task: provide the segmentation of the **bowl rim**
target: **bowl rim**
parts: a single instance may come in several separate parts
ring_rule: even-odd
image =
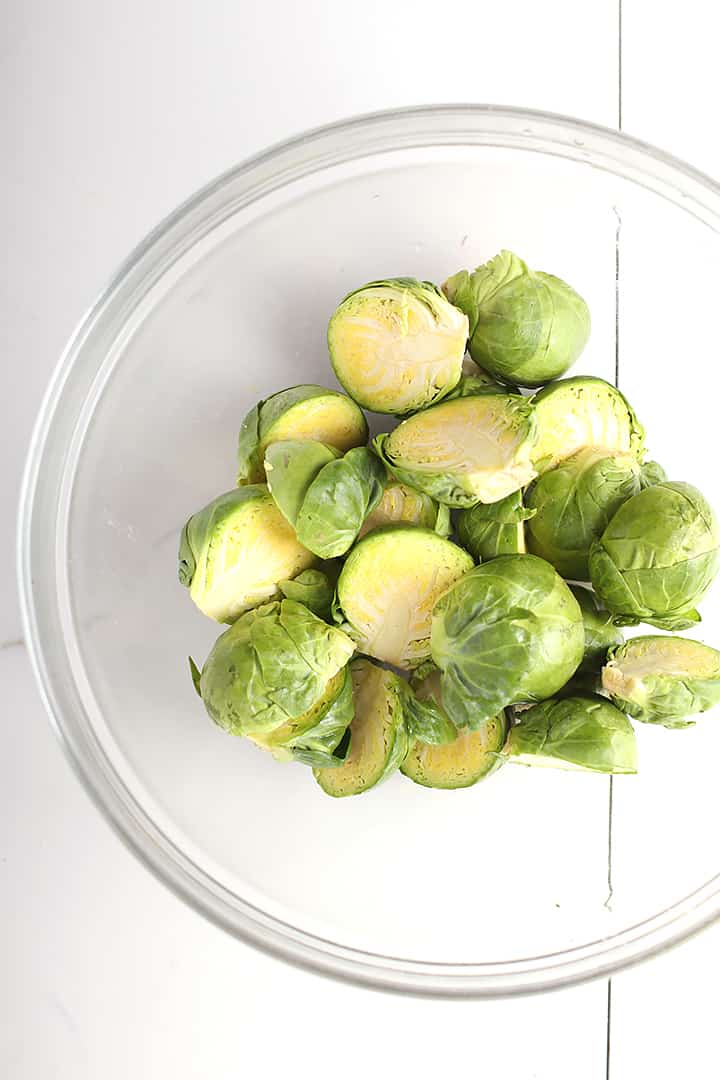
[[[48,442],[70,377],[89,336],[123,288],[133,279],[151,288],[154,262],[165,257],[162,273],[168,270],[172,243],[184,240],[186,250],[197,241],[197,233],[187,233],[187,225],[231,186],[244,179],[249,202],[262,197],[264,189],[252,194],[257,177],[275,177],[278,187],[332,165],[401,148],[475,144],[533,149],[606,169],[661,195],[720,232],[720,185],[704,173],[652,145],[600,125],[549,112],[489,104],[452,104],[409,107],[359,115],[303,132],[241,162],[198,190],[150,231],[121,264],[80,321],[63,352],[46,391],[30,441],[21,486],[17,539],[17,568],[23,630],[40,695],[62,749],[89,796],[126,845],[154,875],[194,909],[248,945],[317,973],[381,990],[436,997],[501,997],[558,988],[605,976],[661,952],[693,935],[720,917],[720,874],[655,915],[612,936],[548,955],[487,963],[445,963],[408,960],[347,947],[298,929],[237,898],[198,867],[160,831],[117,776],[98,768],[84,737],[60,703],[58,690],[44,654],[42,625],[34,585],[33,525]]]

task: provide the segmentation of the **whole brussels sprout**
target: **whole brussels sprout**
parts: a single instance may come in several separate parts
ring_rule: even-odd
[[[293,721],[295,733],[303,733],[318,722],[317,705],[322,702],[322,709],[336,698],[341,688],[335,678],[344,667],[354,651],[354,644],[342,631],[323,622],[301,604],[286,599],[265,605],[242,616],[217,639],[203,667],[197,687],[210,717],[219,726],[232,735],[265,735]]]
[[[613,515],[626,500],[640,491],[640,467],[633,455],[626,453],[609,454],[605,449],[588,447],[567,458],[550,471],[544,473],[531,487],[526,497],[527,507],[535,512],[527,523],[527,550],[549,561],[563,577],[582,581],[589,580],[588,557],[591,545],[602,533]]]
[[[241,425],[238,444],[238,484],[259,483],[265,480],[263,462],[268,445],[281,440],[302,440],[309,439],[332,446],[342,453],[354,447],[366,445],[368,437],[368,426],[363,413],[355,402],[342,393],[312,384],[304,384],[280,391],[259,402],[248,412]]]
[[[504,250],[473,272],[461,271],[445,281],[443,289],[448,299],[469,317],[469,348],[472,359],[500,381],[531,387],[540,386],[561,375],[575,362],[586,345],[590,331],[590,314],[586,302],[564,281],[547,273],[531,271],[523,260],[511,252]]]
[[[409,417],[388,434],[378,435],[373,442],[375,450],[396,477],[448,506],[465,507],[481,502],[496,502],[527,484],[537,474],[529,461],[536,436],[533,407],[524,397],[506,394],[494,394],[461,398],[445,402]]]
[[[428,406],[444,398],[459,382],[468,333],[467,317],[449,302],[435,285],[411,278],[396,278],[369,283],[346,296],[330,319],[327,336],[331,362],[338,380],[357,403],[376,412],[403,415]]]
[[[550,697],[566,684],[583,660],[584,632],[581,612],[575,597],[550,564],[530,554],[501,556],[470,571],[443,593],[433,609],[431,632],[431,657],[441,670],[442,703],[450,719],[459,727],[479,728],[508,705]]]
[[[591,695],[578,696],[547,700],[521,713],[518,724],[511,728],[506,747],[509,761],[526,765],[537,765],[565,769],[577,769],[608,774],[632,774],[637,772],[637,755],[635,735],[628,718],[603,697]]]
[[[416,667],[430,657],[430,622],[433,605],[444,590],[474,566],[471,557],[461,548],[430,530],[413,525],[391,525],[374,530],[355,545],[346,559],[338,581],[335,608],[335,619],[356,643],[359,651],[380,660],[408,670]]]
[[[590,550],[589,567],[593,586],[604,606],[613,614],[618,625],[634,625],[642,621],[663,629],[682,630],[701,620],[695,606],[706,593],[720,568],[720,529],[712,509],[699,491],[688,483],[664,482],[641,491],[622,505]]]
[[[598,674],[610,648],[622,644],[624,639],[622,631],[614,624],[612,615],[601,606],[595,594],[589,589],[579,585],[571,585],[570,588],[580,607],[583,621],[585,640],[584,655],[577,674],[593,673]]]
[[[457,534],[460,544],[469,551],[477,562],[483,562],[505,554],[526,553],[525,522],[534,515],[535,511],[524,506],[522,492],[518,490],[499,502],[488,504],[478,504],[457,514]]]
[[[532,456],[534,465],[539,475],[555,467],[559,462],[586,447],[604,448],[608,454],[618,452],[631,454],[639,460],[643,458],[645,433],[629,403],[619,390],[606,381],[596,377],[582,376],[559,381],[543,388],[533,398],[538,433]]]
[[[178,574],[180,582],[188,588],[192,599],[203,613],[220,622],[231,622],[244,612],[279,596],[279,582],[296,576],[315,562],[315,556],[299,542],[295,532],[279,511],[265,485],[249,485],[220,495],[188,520],[180,535]]]
[[[602,672],[602,686],[618,707],[640,721],[671,727],[685,727],[692,723],[685,718],[705,711],[720,703],[720,652],[699,642],[674,636],[647,635],[637,637],[611,650]]]

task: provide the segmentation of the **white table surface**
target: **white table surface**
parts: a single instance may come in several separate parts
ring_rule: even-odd
[[[720,928],[712,929],[664,958],[605,981],[542,997],[483,1003],[415,1001],[342,986],[291,968],[241,945],[188,910],[136,862],[92,807],[60,753],[37,697],[24,648],[14,584],[14,519],[22,458],[45,384],[68,335],[115,265],[155,222],[200,185],[248,154],[307,127],[368,110],[429,102],[488,101],[556,110],[613,126],[619,119],[619,43],[622,47],[622,127],[720,176],[716,62],[717,22],[705,0],[623,0],[621,34],[617,1],[517,0],[513,3],[347,0],[277,0],[271,5],[200,0],[6,0],[2,56],[2,283],[0,314],[4,384],[0,430],[0,557],[6,570],[0,589],[0,673],[5,699],[4,750],[0,758],[0,907],[3,951],[0,1020],[0,1075],[11,1080],[140,1080],[282,1076],[302,1064],[319,1077],[409,1074],[419,1078],[471,1073],[512,1080],[716,1078],[720,1073],[716,1036],[715,973],[720,962]],[[321,1016],[324,1039],[320,1052],[307,1036]]]

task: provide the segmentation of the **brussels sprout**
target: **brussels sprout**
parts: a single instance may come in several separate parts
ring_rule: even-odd
[[[292,580],[282,580],[278,582],[278,587],[283,596],[303,604],[314,614],[326,621],[331,620],[331,610],[339,569],[332,564],[326,563],[325,570],[311,569],[304,571]]]
[[[506,747],[509,761],[520,764],[589,771],[608,774],[631,774],[637,772],[637,755],[635,734],[626,716],[603,697],[585,695],[545,701],[521,713],[519,723],[511,728]]]
[[[526,497],[527,507],[536,511],[527,525],[527,550],[549,561],[563,577],[583,581],[589,579],[588,558],[590,546],[602,533],[613,515],[626,500],[640,491],[640,467],[636,459],[629,453],[608,453],[605,449],[589,447],[577,452],[540,477],[532,486]]]
[[[469,509],[460,511],[457,517],[457,533],[459,541],[473,556],[477,562],[490,560],[500,555],[524,553],[526,549],[525,532],[525,523],[536,512],[523,506],[522,492],[518,491],[511,494],[499,502],[490,504],[479,504]]]
[[[277,508],[265,485],[251,485],[222,494],[189,519],[182,531],[180,540],[178,576],[181,583],[189,588],[192,599],[203,613],[220,622],[231,622],[244,612],[277,596],[279,581],[291,578],[315,563],[315,557],[299,541],[294,531]]]
[[[530,554],[501,556],[472,570],[448,589],[436,604],[432,615],[431,648],[433,660],[442,671],[441,685],[445,711],[457,726],[477,729],[508,705],[551,697],[571,678],[583,658],[584,632],[580,609],[568,586],[548,563]]]
[[[265,452],[264,465],[268,488],[276,504],[290,524],[296,529],[298,515],[311,485],[325,465],[341,457],[340,451],[323,443],[309,440],[281,440],[270,445]]]
[[[694,607],[704,596],[720,568],[720,530],[714,513],[700,492],[689,484],[677,482],[663,482],[640,492],[622,505],[590,550],[589,567],[593,587],[618,624],[633,625],[641,620],[663,629],[682,630],[701,620]]]
[[[370,283],[346,296],[331,318],[328,329],[328,344],[332,366],[339,381],[356,402],[377,412],[402,415],[430,405],[446,396],[459,381],[468,333],[468,320],[433,284],[408,277]]]
[[[459,271],[444,284],[443,289],[449,300],[466,314],[469,320],[469,350],[473,359],[499,380],[536,388],[561,375],[576,361],[586,344],[590,333],[590,314],[586,303],[571,287],[557,277],[541,272],[531,271],[523,261],[511,252],[504,250],[473,272]]]
[[[658,462],[652,461],[648,461],[641,466],[640,473],[640,487],[643,489],[667,481],[667,476],[664,469]]]
[[[408,736],[405,728],[403,706],[403,681],[394,673],[384,669],[366,659],[358,658],[350,663],[354,705],[354,717],[350,726],[350,747],[345,761],[336,767],[314,769],[315,780],[325,793],[334,797],[351,796],[365,792],[394,772],[406,755],[408,747]]]
[[[405,669],[416,667],[430,656],[430,621],[433,605],[445,589],[473,567],[472,558],[458,546],[425,528],[405,525],[391,525],[377,529],[358,542],[349,554],[339,577],[334,617],[357,644],[360,652]]]
[[[420,785],[437,788],[454,789],[471,786],[487,776],[502,764],[503,760],[499,753],[503,747],[507,731],[507,719],[502,711],[498,716],[490,719],[478,730],[473,731],[466,729],[458,732],[446,716],[446,721],[452,732],[454,738],[441,744],[430,744],[417,738],[411,744],[408,754],[400,767],[403,774]],[[417,699],[432,701],[442,712],[442,700],[439,673],[436,669],[423,679],[413,683]]]
[[[607,662],[602,671],[602,686],[618,707],[640,721],[672,727],[689,726],[686,717],[704,712],[720,702],[720,652],[696,641],[682,638],[649,635],[637,637],[610,651]]]
[[[601,606],[595,594],[589,589],[579,585],[571,585],[570,588],[580,607],[583,621],[585,641],[583,658],[577,674],[592,673],[599,673],[609,649],[624,642],[623,633],[614,623],[612,615]]]
[[[266,480],[263,462],[267,447],[276,441],[309,439],[324,443],[342,452],[367,443],[368,429],[364,415],[355,402],[342,393],[319,386],[307,384],[285,389],[256,404],[245,417],[240,430],[238,448],[238,484],[257,483]]]
[[[463,507],[499,501],[528,483],[536,476],[530,457],[536,435],[532,404],[520,396],[495,394],[462,398],[442,403],[406,419],[391,433],[377,436],[373,445],[395,476],[448,506]]]
[[[263,606],[242,616],[217,639],[202,670],[199,689],[208,714],[217,725],[234,735],[260,735],[271,732],[291,721],[296,721],[296,731],[304,730],[307,718],[308,728],[319,722],[316,706],[321,702],[328,706],[337,693],[337,685],[331,682],[345,665],[354,651],[353,643],[342,631],[323,622],[301,604],[288,599]]]
[[[558,381],[538,392],[532,399],[535,405],[538,436],[532,455],[535,467],[540,474],[555,467],[560,461],[589,446],[604,448],[608,453],[619,452],[629,453],[640,460],[644,452],[644,431],[627,399],[613,386],[600,378],[585,376]]]
[[[372,512],[368,514],[358,534],[359,539],[380,526],[401,523],[417,525],[432,529],[441,536],[446,537],[450,534],[450,513],[446,506],[438,503],[427,495],[399,481],[390,478],[386,481],[381,500]]]
[[[346,759],[350,743],[350,725],[354,716],[352,685],[348,667],[345,667],[330,680],[323,696],[310,710],[298,718],[289,720],[269,732],[248,736],[256,745],[272,753],[278,761],[296,761],[315,767],[337,767]]]

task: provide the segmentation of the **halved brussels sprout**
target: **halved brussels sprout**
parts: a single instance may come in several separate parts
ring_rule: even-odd
[[[395,476],[448,506],[461,507],[497,502],[529,483],[536,474],[530,459],[536,435],[533,407],[528,400],[517,395],[494,394],[467,397],[445,402],[409,417],[390,433],[377,436],[372,444]]]
[[[586,447],[604,448],[608,453],[619,452],[629,453],[641,461],[644,451],[645,433],[628,401],[615,387],[600,378],[584,376],[559,381],[544,388],[531,399],[535,403],[538,437],[533,452],[533,462],[539,474],[554,468],[559,462]]]
[[[404,723],[403,702],[403,681],[394,673],[384,669],[366,659],[358,658],[349,665],[353,694],[354,717],[350,726],[350,744],[346,760],[336,767],[314,769],[315,779],[325,793],[334,797],[343,797],[364,793],[396,770],[407,753],[408,737]]]
[[[356,544],[344,564],[337,586],[336,619],[356,643],[360,652],[405,669],[416,667],[430,656],[430,619],[434,604],[446,588],[473,567],[472,557],[456,545],[422,526],[392,525],[377,529]]]
[[[181,533],[178,574],[180,582],[189,588],[192,599],[203,613],[220,622],[231,622],[244,612],[278,596],[278,581],[292,578],[315,562],[315,556],[300,543],[295,533],[278,509],[265,485],[249,485],[220,495],[188,520]]]
[[[544,473],[531,487],[526,497],[527,506],[535,512],[527,526],[527,550],[549,561],[563,577],[582,581],[589,580],[588,557],[591,545],[602,533],[613,515],[626,500],[640,491],[640,467],[634,456],[628,453],[611,453],[602,448],[588,447],[565,459],[553,469]]]
[[[509,761],[525,765],[581,770],[609,774],[633,774],[637,772],[637,753],[635,735],[628,718],[603,697],[589,695],[544,701],[519,714],[519,722],[510,729],[506,747]]]
[[[427,495],[390,477],[386,482],[381,500],[372,512],[368,514],[358,534],[359,539],[375,529],[387,524],[412,524],[431,529],[445,538],[449,535],[451,526],[449,509],[444,504],[439,504]]]
[[[585,641],[583,659],[577,673],[599,673],[610,648],[622,644],[624,639],[622,631],[614,624],[612,615],[604,609],[593,591],[580,585],[571,585],[570,588],[580,607],[583,621]]]
[[[331,620],[331,609],[340,568],[333,563],[324,563],[325,570],[311,569],[304,571],[292,579],[278,581],[278,587],[283,596],[303,604],[314,614],[326,621]]]
[[[402,773],[415,782],[423,786],[446,789],[454,789],[472,786],[487,776],[504,762],[499,753],[504,745],[508,726],[505,715],[502,711],[498,716],[490,719],[478,730],[465,729],[458,732],[446,717],[447,721],[454,733],[453,740],[439,744],[432,744],[416,739],[412,742],[407,755],[400,767]],[[437,669],[422,679],[413,683],[417,698],[422,701],[429,700],[442,710],[442,698],[439,673]]]
[[[469,320],[469,350],[473,359],[496,378],[523,386],[538,387],[560,376],[576,361],[586,344],[590,333],[590,314],[587,304],[568,284],[553,275],[530,270],[524,262],[511,252],[504,250],[473,272],[461,271],[444,282],[443,289],[449,300],[466,314]]]
[[[337,690],[333,680],[346,664],[355,649],[353,643],[342,631],[323,622],[301,604],[288,599],[263,606],[242,616],[217,639],[203,668],[199,682],[199,691],[209,715],[216,724],[232,735],[260,735],[271,732],[294,720],[299,730],[304,728],[306,714],[310,713],[310,727],[318,721],[316,706],[320,703],[329,704]]]
[[[312,384],[305,384],[283,390],[256,404],[245,417],[240,429],[238,448],[238,484],[257,483],[266,480],[263,463],[267,446],[278,441],[308,439],[327,444],[343,453],[351,448],[364,445],[368,438],[367,421],[355,402],[342,393]]]
[[[720,703],[720,652],[696,641],[682,638],[649,635],[637,637],[612,650],[602,671],[602,686],[618,707],[640,721],[672,727],[683,727],[693,723],[685,718],[705,711]]]
[[[618,624],[634,625],[642,621],[663,629],[682,630],[701,620],[694,607],[706,593],[720,568],[720,527],[713,511],[701,493],[691,485],[679,482],[663,482],[643,490],[622,505],[590,550],[589,567],[593,587]]]
[[[535,511],[524,506],[522,492],[518,490],[499,502],[490,504],[479,504],[469,509],[460,511],[457,517],[457,533],[459,542],[471,553],[477,562],[483,562],[505,554],[526,553],[525,522],[534,515]]]
[[[508,705],[550,697],[566,684],[581,663],[584,649],[584,629],[579,605],[567,586],[550,564],[530,554],[500,556],[472,570],[448,589],[436,604],[432,615],[431,648],[433,660],[442,671],[441,683],[444,708],[457,727],[479,728]]]
[[[323,697],[307,712],[300,717],[290,720],[268,732],[259,733],[248,736],[256,745],[271,752],[278,761],[296,761],[315,767],[338,767],[346,758],[350,743],[350,725],[354,716],[352,685],[348,667],[344,667],[328,683]]]
[[[376,412],[402,415],[430,405],[447,395],[459,381],[468,333],[468,319],[431,283],[408,278],[397,278],[369,283],[346,296],[333,314],[328,327],[328,344],[332,366],[339,381],[356,402]]]

